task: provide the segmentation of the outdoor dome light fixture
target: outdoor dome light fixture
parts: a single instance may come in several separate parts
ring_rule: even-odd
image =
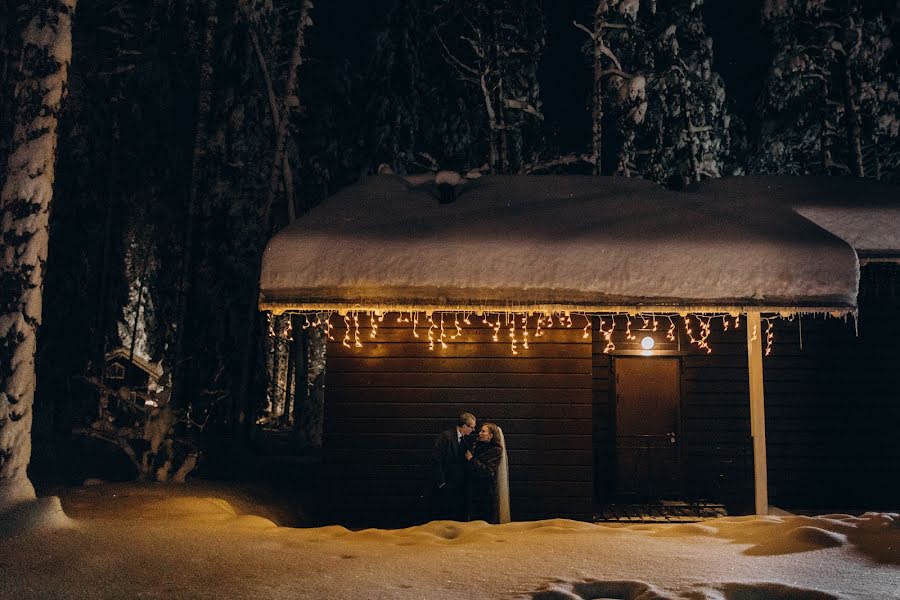
[[[644,336],[641,341],[641,347],[646,350],[652,349],[655,345],[655,340],[650,336]]]

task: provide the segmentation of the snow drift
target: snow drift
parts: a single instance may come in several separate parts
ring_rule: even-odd
[[[297,529],[276,526],[269,506],[255,506],[251,499],[211,487],[126,484],[64,490],[63,506],[77,521],[77,528],[0,534],[0,563],[6,576],[0,578],[0,598],[35,598],[269,598],[273,600],[310,598],[447,599],[495,598],[537,600],[608,598],[639,600],[887,600],[900,598],[900,514],[868,513],[863,515],[781,516],[723,518],[692,524],[594,524],[560,519],[499,525],[437,521],[406,529],[353,531],[337,526]]]

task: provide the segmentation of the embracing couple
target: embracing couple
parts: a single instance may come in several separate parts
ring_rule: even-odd
[[[495,423],[483,423],[476,434],[476,417],[470,413],[464,413],[459,416],[456,426],[441,433],[436,439],[432,454],[433,478],[435,489],[435,518],[461,521],[472,520],[484,520],[491,523],[504,523],[510,521],[507,459],[503,431]]]

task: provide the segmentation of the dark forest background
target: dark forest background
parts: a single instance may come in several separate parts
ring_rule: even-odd
[[[399,0],[326,2],[265,0],[84,0],[76,8],[68,96],[61,122],[42,328],[39,334],[33,470],[46,475],[126,477],[135,473],[120,453],[72,432],[96,423],[99,415],[131,430],[132,442],[153,443],[143,430],[153,419],[142,412],[109,416],[106,354],[119,347],[163,365],[160,388],[175,409],[164,435],[177,445],[170,455],[198,454],[200,472],[226,474],[246,451],[300,453],[318,444],[315,419],[301,412],[315,409],[322,357],[317,339],[276,342],[266,334],[289,323],[268,321],[255,310],[260,255],[269,236],[338,189],[388,166],[395,172],[587,173],[643,177],[677,189],[702,178],[746,174],[829,174],[900,181],[900,4],[894,0],[543,0]],[[31,15],[15,0],[0,0],[0,161],[6,165],[19,31]]]

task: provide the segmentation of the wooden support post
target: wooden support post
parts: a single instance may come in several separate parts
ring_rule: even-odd
[[[757,515],[764,515],[768,513],[768,495],[765,424],[763,374],[762,355],[762,334],[760,312],[747,312],[747,338],[749,377],[751,430],[753,449],[754,479],[755,511]]]

